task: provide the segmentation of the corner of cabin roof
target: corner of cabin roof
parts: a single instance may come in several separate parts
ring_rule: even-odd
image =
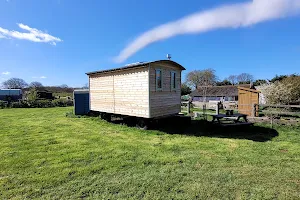
[[[125,65],[125,66],[117,68],[105,70],[95,71],[91,72],[87,72],[86,75],[89,75],[103,73],[109,72],[122,70],[135,68],[143,66],[154,63],[169,63],[175,65],[181,69],[182,70],[186,70],[183,66],[176,62],[171,60],[155,60],[157,61],[147,62],[139,62],[128,64]]]

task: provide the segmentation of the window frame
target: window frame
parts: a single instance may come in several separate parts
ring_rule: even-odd
[[[170,83],[171,91],[176,91],[177,89],[177,81],[176,80],[177,76],[177,72],[176,71],[172,71],[170,72],[171,76],[171,80],[170,78],[171,84]],[[175,75],[175,77],[172,76]]]
[[[156,91],[162,91],[163,89],[163,72],[161,68],[156,68],[155,71],[155,85]],[[158,87],[158,83],[157,72],[160,71],[160,78],[161,84],[161,88]]]

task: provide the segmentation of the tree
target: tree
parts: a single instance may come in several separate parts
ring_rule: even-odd
[[[267,83],[267,81],[263,79],[259,79],[254,82],[253,83],[254,86],[259,86]]]
[[[2,84],[4,88],[11,89],[22,89],[28,86],[28,85],[23,79],[17,78],[12,78],[8,80],[3,82]]]
[[[89,89],[89,84],[88,83],[84,84],[85,85],[81,88],[84,89]]]
[[[269,81],[272,83],[274,83],[278,81],[281,81],[289,76],[285,75],[277,75]]]
[[[35,87],[32,87],[28,93],[27,96],[27,100],[32,101],[36,101],[39,96]]]
[[[31,82],[29,85],[30,88],[42,88],[43,87],[42,83],[35,81],[36,82]]]
[[[290,103],[296,102],[296,101],[300,100],[300,76],[295,75],[293,74],[286,78],[281,81],[282,84],[286,85],[289,89],[290,91],[291,89],[291,101]]]
[[[260,89],[266,100],[268,104],[283,105],[292,103],[298,101],[300,98],[300,76],[295,75],[291,75],[284,78],[280,80],[282,81],[275,81],[275,83],[261,85],[263,86]]]
[[[63,84],[59,87],[62,88],[68,88],[68,85],[64,84]]]
[[[283,105],[288,104],[291,102],[292,98],[292,90],[286,85],[278,81],[277,82],[269,84],[264,84],[260,89],[260,90],[263,95],[265,99],[267,104],[278,105]]]
[[[225,79],[224,80],[216,83],[217,87],[218,86],[231,85],[231,82],[229,80]]]
[[[233,85],[237,84],[237,76],[235,75],[231,75],[226,79]]]
[[[191,89],[186,83],[182,83],[181,88],[181,95],[183,95],[181,96],[186,95],[191,93]]]
[[[187,77],[187,81],[189,85],[196,89],[200,86],[204,86],[215,85],[216,81],[217,81],[217,77],[215,74],[215,70],[211,69],[206,69],[204,70],[195,70],[189,73],[188,73]]]
[[[254,79],[253,75],[246,73],[242,73],[237,76],[237,80],[239,84],[251,84],[249,83],[253,82]]]

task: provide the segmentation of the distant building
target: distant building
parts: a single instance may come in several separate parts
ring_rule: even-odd
[[[22,99],[22,90],[20,89],[0,89],[0,100],[5,101],[16,101],[20,99]]]
[[[218,86],[198,87],[198,89],[194,90],[191,94],[193,101],[205,102],[214,101],[238,101],[238,86],[248,88],[250,88],[250,84],[246,84],[244,85],[234,85]]]
[[[54,99],[53,94],[53,93],[47,90],[39,90],[37,91],[38,99],[44,99],[53,100]]]
[[[223,103],[223,106],[226,107],[229,102],[232,104],[236,104],[237,106],[238,98],[238,86],[246,88],[250,88],[250,84],[244,84],[242,85],[235,85],[217,86],[199,87],[190,94],[192,98],[192,103],[196,106],[202,107],[205,103],[209,108],[209,102],[219,102]],[[230,105],[231,107],[236,105]]]

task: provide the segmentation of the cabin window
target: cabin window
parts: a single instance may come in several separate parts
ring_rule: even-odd
[[[176,90],[176,72],[171,72],[171,90]]]
[[[162,90],[162,70],[160,69],[156,69],[155,73],[156,81],[156,90]]]

